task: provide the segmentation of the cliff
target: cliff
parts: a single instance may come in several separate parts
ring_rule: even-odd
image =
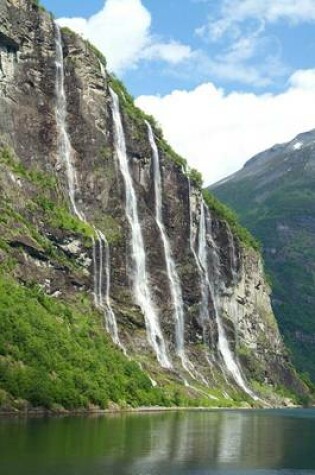
[[[259,254],[239,238],[215,209],[206,205],[197,177],[165,142],[153,120],[137,109],[121,84],[106,72],[104,58],[90,45],[67,29],[60,32],[49,14],[29,0],[2,0],[0,12],[0,162],[1,214],[0,223],[1,307],[0,368],[3,405],[25,405],[25,399],[33,405],[75,407],[93,405],[105,407],[110,401],[119,404],[179,404],[234,405],[247,400],[250,404],[283,403],[287,395],[297,394],[304,397],[307,391],[291,366],[274,318]]]

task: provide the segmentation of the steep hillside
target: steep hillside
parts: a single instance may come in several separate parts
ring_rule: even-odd
[[[274,318],[259,256],[240,228],[231,227],[215,208],[209,209],[200,189],[200,177],[165,142],[153,119],[134,107],[133,102],[121,83],[107,74],[105,60],[96,49],[68,30],[59,30],[48,13],[30,0],[7,0],[1,3],[0,50],[0,190],[0,254],[1,270],[0,293],[0,375],[1,401],[4,406],[26,407],[28,401],[34,406],[74,408],[109,405],[173,404],[234,405],[244,402],[263,404],[263,399],[280,405],[287,397],[306,398],[307,391],[291,366]]]
[[[232,207],[240,216],[242,224],[246,225],[262,243],[267,270],[271,277],[273,286],[273,306],[282,332],[288,346],[291,350],[296,364],[300,371],[309,373],[314,381],[315,379],[315,259],[315,130],[300,135],[288,144],[277,145],[251,159],[242,170],[210,188],[217,197]]]

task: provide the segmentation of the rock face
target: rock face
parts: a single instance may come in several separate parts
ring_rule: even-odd
[[[109,310],[113,312],[119,343],[129,356],[136,359],[158,384],[185,384],[187,388],[214,396],[255,399],[255,393],[267,388],[267,399],[281,385],[301,394],[306,391],[290,364],[273,315],[260,257],[254,249],[246,248],[214,210],[206,209],[200,189],[192,183],[153,124],[153,134],[158,150],[161,179],[162,218],[180,288],[183,330],[176,318],[171,282],[165,259],[165,248],[156,217],[156,194],[152,147],[144,114],[135,108],[121,85],[104,70],[103,60],[91,46],[68,30],[61,31],[64,76],[63,81],[67,110],[64,132],[58,123],[57,55],[58,30],[49,15],[29,0],[1,0],[0,53],[0,171],[1,207],[8,218],[0,221],[0,261],[10,275],[23,286],[39,284],[46,294],[66,302],[80,295],[87,295],[90,307],[103,313],[109,331]],[[120,100],[120,112],[125,136],[128,165],[137,202],[137,209],[146,258],[145,276],[161,332],[155,343],[160,346],[162,337],[170,364],[168,370],[160,367],[149,333],[147,318],[134,292],[135,269],[132,257],[131,227],[126,215],[126,187],[119,164],[110,86],[116,91]],[[63,132],[71,144],[68,165],[62,145]],[[69,180],[69,162],[74,182],[72,195],[77,211],[71,205],[71,184]],[[179,352],[178,341],[180,330],[183,338],[183,349]],[[203,239],[207,250],[202,254]],[[203,230],[201,213],[205,213]]]
[[[218,197],[236,210],[242,221],[263,244],[264,258],[273,282],[273,307],[287,346],[291,349],[295,364],[302,372],[308,372],[313,380],[315,376],[315,349],[314,342],[315,330],[314,307],[315,302],[314,283],[315,264],[314,255],[315,233],[315,187],[315,130],[300,135],[289,143],[275,146],[251,159],[242,170],[220,183],[213,186],[212,190]]]

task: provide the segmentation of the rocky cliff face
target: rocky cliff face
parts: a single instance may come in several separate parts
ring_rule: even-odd
[[[180,386],[191,399],[201,394],[214,403],[243,399],[257,400],[257,396],[279,402],[282,397],[274,395],[281,385],[302,395],[305,391],[290,365],[272,311],[260,258],[256,251],[245,247],[215,211],[206,207],[200,189],[190,181],[177,156],[164,142],[158,129],[146,123],[144,114],[135,108],[120,83],[106,73],[103,60],[93,47],[66,29],[60,33],[49,15],[29,0],[1,0],[0,53],[0,178],[2,219],[0,219],[0,261],[5,273],[25,288],[38,285],[45,294],[66,304],[85,298],[85,307],[104,318],[104,326],[127,356],[137,361],[158,387]],[[125,158],[133,195],[126,195],[128,185],[122,166]],[[118,94],[119,108],[115,110],[113,89]],[[125,150],[119,132],[119,119],[123,128]],[[141,268],[139,257],[144,250],[145,267]],[[2,357],[12,356],[7,347]],[[157,209],[160,192],[160,222]],[[165,359],[158,358],[163,349]]]

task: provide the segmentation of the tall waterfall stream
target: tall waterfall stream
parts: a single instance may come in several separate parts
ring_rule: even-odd
[[[56,35],[55,39],[56,47],[56,118],[58,133],[58,154],[65,164],[68,184],[68,188],[71,210],[78,219],[85,223],[87,222],[85,216],[78,208],[76,201],[76,192],[77,182],[76,171],[72,161],[72,149],[70,139],[67,130],[67,101],[64,86],[64,70],[63,49],[60,28],[56,24]],[[104,234],[100,230],[95,230],[97,238],[93,238],[94,283],[94,290],[95,302],[99,308],[103,310],[105,315],[106,327],[114,342],[123,348],[119,338],[116,318],[110,302],[110,258],[108,242]],[[103,293],[103,284],[105,274],[105,297]],[[97,253],[99,258],[97,261]]]

